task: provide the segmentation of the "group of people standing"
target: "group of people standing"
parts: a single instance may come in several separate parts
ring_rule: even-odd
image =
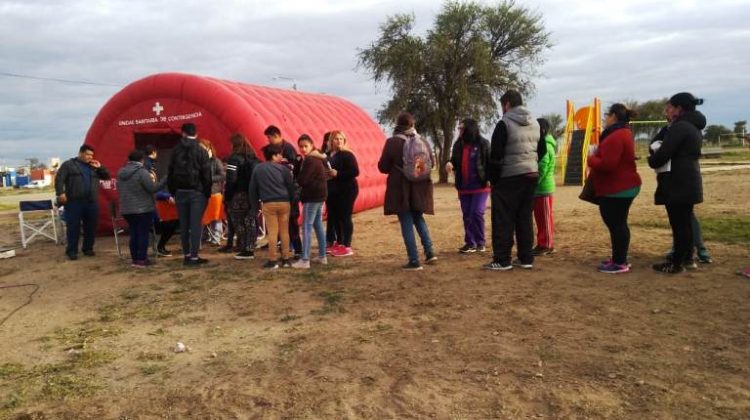
[[[500,99],[504,114],[493,133],[491,142],[481,136],[477,121],[471,118],[463,119],[459,125],[459,137],[452,147],[450,159],[445,169],[453,174],[463,217],[464,243],[457,252],[468,254],[486,251],[485,216],[487,200],[491,198],[493,259],[483,267],[490,270],[505,271],[516,266],[527,269],[533,268],[534,257],[555,252],[552,206],[556,144],[546,120],[535,120],[523,105],[521,95],[516,91],[508,91]],[[408,142],[413,141],[424,142],[416,131],[414,117],[405,111],[397,117],[393,136],[386,141],[378,165],[380,171],[388,175],[384,208],[385,215],[398,215],[408,261],[402,268],[408,270],[424,269],[419,257],[414,230],[418,233],[424,249],[424,263],[431,264],[438,261],[423,214],[434,214],[432,181],[428,178],[416,181],[408,179],[403,168],[407,165]],[[536,219],[538,227],[536,247],[534,243],[532,213]],[[510,258],[515,238],[518,258]]]
[[[198,138],[195,124],[187,123],[181,127],[182,135],[179,143],[172,151],[167,174],[159,178],[155,165],[158,153],[152,146],[131,151],[125,166],[118,173],[119,209],[129,226],[132,266],[138,268],[154,264],[148,256],[148,243],[155,224],[160,235],[157,247],[157,256],[172,256],[166,245],[179,226],[184,266],[201,265],[208,261],[200,256],[204,231],[209,231],[208,242],[213,242],[224,234],[220,228],[223,217],[221,209],[225,209],[227,224],[227,243],[217,251],[235,253],[236,260],[253,259],[257,245],[258,221],[265,221],[268,240],[268,260],[263,267],[271,269],[282,267],[310,268],[310,261],[327,264],[327,255],[342,257],[353,255],[352,242],[353,229],[352,214],[357,194],[359,169],[355,155],[349,150],[345,134],[339,130],[326,133],[321,149],[316,148],[313,139],[304,133],[298,140],[299,155],[291,144],[284,140],[278,127],[269,126],[264,133],[269,143],[262,148],[264,162],[260,161],[244,136],[234,133],[230,139],[232,151],[225,163],[219,160],[210,141]],[[66,206],[68,226],[68,245],[66,253],[70,259],[76,259],[82,222],[84,228],[83,253],[94,256],[93,244],[98,212],[98,188],[100,179],[109,179],[109,173],[93,157],[93,148],[84,144],[77,157],[65,162],[58,173],[57,192],[59,203]],[[310,258],[311,240],[314,230],[320,247],[317,256]],[[324,229],[322,220],[324,202],[328,210],[328,232]],[[304,223],[300,230],[299,222],[301,204]],[[294,255],[299,260],[291,263]]]
[[[655,204],[665,206],[672,231],[673,245],[664,262],[652,265],[655,271],[670,274],[676,274],[697,267],[693,253],[697,247],[697,260],[702,263],[712,263],[701,237],[699,224],[694,213],[694,206],[703,201],[702,181],[699,163],[703,136],[702,131],[706,125],[706,117],[695,108],[704,101],[685,91],[672,96],[666,103],[664,112],[669,124],[660,131],[650,144],[648,165],[657,172],[657,188],[655,194]],[[637,171],[633,135],[629,123],[635,112],[618,103],[611,106],[606,115],[606,127],[600,136],[599,147],[594,149],[588,159],[590,178],[602,218],[610,233],[612,252],[611,258],[599,264],[599,272],[618,274],[630,271],[631,265],[628,260],[630,233],[627,221],[630,207],[641,188],[641,179]]]
[[[515,268],[532,269],[535,257],[555,253],[553,205],[555,157],[557,146],[548,121],[534,118],[524,105],[520,93],[510,90],[500,98],[503,116],[496,125],[490,141],[482,138],[476,120],[464,119],[459,126],[459,139],[454,143],[446,170],[453,173],[463,216],[464,243],[457,251],[465,254],[485,251],[484,217],[487,199],[491,199],[492,241],[493,259],[483,268],[495,271],[506,271]],[[692,209],[703,200],[699,162],[705,118],[695,107],[703,102],[688,92],[673,95],[665,105],[665,114],[669,122],[651,143],[648,163],[657,173],[656,205],[665,205],[673,236],[673,246],[664,262],[652,265],[655,271],[674,275],[696,266],[696,262],[711,263],[711,258],[702,240],[699,223]],[[605,115],[605,128],[599,139],[599,145],[590,148],[587,163],[590,169],[589,182],[604,223],[610,232],[611,256],[598,265],[601,273],[618,274],[630,271],[628,256],[630,232],[627,222],[630,206],[641,190],[641,179],[636,168],[635,142],[629,123],[635,112],[616,102]],[[409,259],[404,269],[423,269],[417,257],[412,225],[416,227],[425,249],[425,262],[436,261],[423,213],[432,213],[432,189],[428,180],[421,184],[405,181],[398,171],[391,170],[403,143],[395,137],[387,141],[379,165],[381,171],[389,174],[385,214],[398,214]],[[401,134],[408,126],[401,115],[396,124],[395,134]],[[533,219],[537,225],[536,246],[534,246]],[[512,258],[514,239],[517,250],[516,258]]]
[[[264,133],[269,143],[262,148],[262,163],[241,133],[231,135],[232,152],[225,164],[218,159],[211,143],[197,138],[195,124],[185,123],[180,143],[173,149],[166,176],[159,178],[154,170],[155,149],[134,150],[118,174],[121,212],[130,226],[133,267],[151,265],[146,251],[154,219],[160,222],[159,255],[172,255],[165,246],[179,222],[184,265],[200,265],[207,261],[199,256],[207,205],[213,198],[223,203],[228,218],[227,243],[218,251],[235,253],[235,259],[254,259],[260,213],[265,221],[269,245],[266,269],[283,267],[310,268],[311,263],[327,264],[327,256],[352,256],[353,209],[358,193],[359,169],[355,155],[349,150],[345,134],[338,130],[326,133],[319,149],[306,133],[296,141],[300,153],[282,137],[279,127],[269,126]],[[464,240],[458,251],[464,254],[486,252],[485,213],[488,198],[491,202],[492,260],[483,267],[489,270],[532,269],[535,257],[555,253],[553,204],[556,143],[547,120],[533,118],[517,91],[509,90],[500,99],[503,114],[489,141],[481,136],[477,120],[463,119],[446,170],[453,173],[463,216]],[[693,207],[704,200],[699,163],[705,116],[695,109],[703,101],[684,91],[671,97],[664,106],[668,123],[651,142],[648,163],[657,173],[656,205],[665,205],[674,242],[665,262],[652,265],[657,272],[676,274],[695,267],[694,249],[700,263],[711,263]],[[379,171],[387,175],[384,214],[397,216],[408,259],[402,269],[419,270],[438,261],[424,214],[434,214],[433,185],[429,174],[435,162],[428,143],[417,133],[414,116],[404,111],[396,119],[393,135],[386,140],[378,164]],[[611,255],[597,267],[601,273],[618,274],[630,271],[628,256],[630,241],[628,218],[630,206],[641,190],[641,179],[636,168],[635,141],[629,124],[635,113],[618,102],[609,107],[598,145],[589,149],[589,186],[611,238]],[[56,188],[59,202],[65,204],[68,217],[68,257],[76,260],[81,226],[84,232],[83,253],[92,256],[99,179],[109,179],[109,173],[93,157],[93,148],[84,144],[77,157],[65,162],[57,173]],[[169,218],[161,208],[156,219],[158,203],[173,205],[176,214]],[[317,255],[311,255],[313,232],[318,242]],[[323,228],[324,203],[328,213],[328,229]],[[416,235],[423,246],[423,260],[419,257]],[[298,226],[301,203],[303,226]],[[537,226],[536,245],[534,238],[534,218]],[[512,259],[514,242],[518,251]]]

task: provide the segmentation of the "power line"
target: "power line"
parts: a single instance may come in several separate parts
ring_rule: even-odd
[[[26,79],[46,81],[51,81],[60,83],[77,84],[98,86],[119,87],[123,87],[120,85],[80,80],[62,79],[36,76],[19,74],[6,72],[0,72],[0,76],[20,78]]]

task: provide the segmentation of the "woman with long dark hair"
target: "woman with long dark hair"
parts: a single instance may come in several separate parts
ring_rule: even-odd
[[[490,142],[481,136],[477,121],[467,117],[459,124],[459,137],[453,146],[450,161],[445,165],[448,172],[454,171],[455,185],[457,190],[463,216],[464,232],[464,245],[457,250],[461,253],[485,252],[485,224],[484,217],[490,190],[486,174],[487,161],[489,157]]]
[[[683,272],[685,262],[693,260],[694,241],[691,221],[694,217],[694,205],[703,202],[702,183],[699,162],[703,137],[702,132],[706,125],[706,118],[702,113],[696,110],[696,106],[702,104],[703,100],[694,97],[691,93],[682,92],[672,96],[665,105],[665,113],[671,121],[663,140],[653,142],[650,147],[651,154],[648,159],[649,166],[657,171],[657,188],[655,194],[655,204],[665,205],[673,235],[673,255],[670,261],[653,265],[653,269],[659,272],[674,274]]]
[[[311,261],[327,265],[325,233],[322,220],[322,208],[327,196],[327,177],[326,156],[318,151],[309,135],[304,134],[299,137],[298,142],[299,151],[304,157],[297,179],[301,188],[300,195],[300,200],[303,204],[303,228],[302,255],[301,259],[292,264],[292,268],[309,269]],[[318,256],[311,258],[312,236],[314,230],[318,245]]]
[[[326,226],[326,248],[327,254],[331,254],[334,249],[338,247],[338,244],[334,222],[331,221],[330,216],[328,216]],[[331,168],[329,159],[331,152],[331,131],[324,133],[323,137],[323,141],[320,148],[320,152],[326,156],[325,162],[326,166],[326,172],[330,179],[330,170]],[[326,213],[330,207],[329,198],[326,198]]]
[[[630,241],[630,232],[627,220],[631,204],[640,191],[641,179],[636,169],[635,158],[635,145],[632,131],[629,122],[635,114],[623,104],[617,103],[611,106],[606,114],[605,129],[601,134],[599,146],[587,161],[591,171],[589,176],[597,198],[602,219],[609,230],[612,250],[610,259],[599,265],[599,272],[610,274],[618,274],[630,271],[630,265],[627,258]]]
[[[258,207],[257,203],[250,203],[248,191],[254,168],[259,162],[254,151],[249,145],[246,138],[239,133],[235,133],[230,138],[232,153],[227,161],[227,171],[225,193],[225,201],[228,205],[228,215],[236,235],[239,252],[235,255],[235,259],[253,259],[257,239],[256,218]]]
[[[211,195],[207,204],[202,221],[202,225],[208,225],[208,243],[217,246],[221,245],[221,238],[223,234],[222,213],[223,192],[226,175],[223,162],[217,157],[215,148],[210,140],[206,139],[200,139],[201,146],[205,149],[209,156],[212,182],[211,187]]]

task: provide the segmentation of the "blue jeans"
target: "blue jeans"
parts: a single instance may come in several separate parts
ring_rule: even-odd
[[[177,190],[175,196],[175,200],[180,223],[181,243],[184,257],[197,257],[200,248],[202,229],[201,220],[207,204],[207,198],[202,192],[195,190]]]
[[[93,250],[94,241],[98,218],[99,209],[96,201],[69,201],[64,206],[64,216],[66,224],[67,236],[66,255],[77,255],[81,229],[83,226],[83,238],[82,251],[87,252]]]
[[[302,253],[302,259],[306,261],[310,259],[310,251],[312,243],[312,232],[314,228],[319,250],[318,255],[322,258],[326,256],[326,233],[323,225],[322,216],[322,210],[323,202],[305,202],[303,205],[303,230]]]
[[[132,214],[123,215],[127,222],[129,227],[130,235],[129,245],[131,256],[133,262],[145,262],[148,258],[148,245],[150,234],[153,224],[153,212],[148,213]]]
[[[705,245],[702,235],[702,231],[700,223],[694,213],[691,222],[691,226],[693,234],[693,239],[696,252],[699,257],[709,257],[709,253]],[[668,253],[670,258],[674,255],[674,247],[672,247]]]
[[[400,223],[402,236],[406,247],[409,260],[410,263],[419,263],[419,258],[416,240],[414,234],[415,227],[422,243],[426,257],[433,255],[432,243],[427,225],[422,212],[408,211],[397,214]]]

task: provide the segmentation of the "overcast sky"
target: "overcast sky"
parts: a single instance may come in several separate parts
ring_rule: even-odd
[[[365,72],[356,70],[356,52],[377,38],[379,25],[391,14],[414,12],[420,32],[431,25],[442,4],[438,1],[312,0],[297,1],[185,0],[164,1],[0,0],[0,166],[15,164],[27,157],[72,157],[101,106],[126,84],[154,73],[178,71],[262,85],[291,88],[291,80],[273,80],[278,76],[293,78],[300,90],[337,95],[353,101],[372,115],[388,97],[388,86],[375,86]],[[528,102],[534,113],[564,113],[565,98],[582,105],[597,95],[606,104],[627,99],[645,101],[688,90],[707,101],[701,109],[712,123],[732,127],[733,121],[750,119],[747,96],[750,91],[750,0],[679,1],[639,0],[520,0],[516,2],[541,12],[555,46],[550,50],[535,82],[538,91]],[[8,74],[100,83],[91,85],[13,77]]]

